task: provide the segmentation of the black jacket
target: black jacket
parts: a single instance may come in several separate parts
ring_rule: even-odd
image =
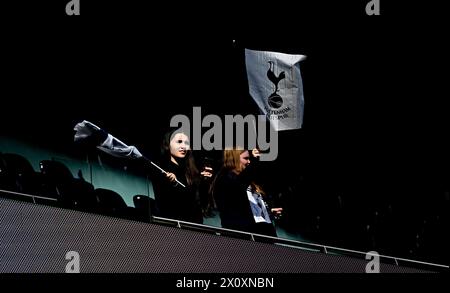
[[[222,227],[225,228],[273,236],[276,236],[275,230],[272,224],[266,223],[260,223],[256,224],[251,209],[247,194],[247,189],[251,182],[255,179],[259,163],[260,164],[258,160],[254,159],[251,162],[239,175],[232,171],[223,171],[218,174],[217,177],[214,189],[214,195],[220,214]]]
[[[178,181],[182,182],[186,187],[170,182],[163,173],[157,171],[153,172],[152,181],[155,194],[155,198],[159,216],[167,218],[196,223],[203,223],[203,218],[198,193],[198,186],[194,185],[188,185],[185,174],[185,167],[182,165],[178,165],[170,161],[169,163],[160,165],[165,171],[174,173]]]

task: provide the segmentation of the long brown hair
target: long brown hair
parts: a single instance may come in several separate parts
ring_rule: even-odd
[[[214,191],[216,183],[216,179],[222,175],[229,172],[233,172],[239,174],[243,171],[240,160],[240,155],[246,151],[244,148],[237,147],[230,149],[225,149],[223,153],[223,164],[221,169],[218,173],[213,183],[212,183],[210,191],[214,194]],[[259,193],[264,196],[266,194],[263,190],[260,185],[256,184],[255,182],[251,182],[250,185],[253,190]]]
[[[198,183],[199,172],[194,161],[194,157],[190,148],[186,151],[186,156],[181,162],[185,168],[185,175],[188,185],[192,186],[193,184],[197,185]],[[187,136],[185,132],[180,129],[170,131],[165,134],[161,146],[161,154],[164,160],[170,161],[171,159],[170,146],[170,142],[174,135],[181,133]]]
[[[223,164],[222,168],[228,171],[232,171],[238,174],[243,171],[240,161],[240,155],[246,151],[246,150],[242,149],[238,149],[236,148],[234,149],[225,149],[223,155]]]

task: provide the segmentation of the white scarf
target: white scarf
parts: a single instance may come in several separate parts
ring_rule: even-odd
[[[262,198],[261,194],[253,191],[252,190],[250,186],[247,189],[247,194],[250,205],[253,215],[254,219],[256,223],[266,222],[267,223],[271,223],[271,222],[265,203]]]

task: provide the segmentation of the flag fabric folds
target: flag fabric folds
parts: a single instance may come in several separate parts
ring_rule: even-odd
[[[142,157],[142,154],[138,151],[136,147],[127,145],[121,141],[108,133],[106,138],[97,148],[111,155],[116,157],[127,158],[131,158],[133,159]],[[75,125],[74,129],[76,132],[74,138],[75,141],[80,141],[94,135],[95,132],[102,131],[101,128],[92,123],[85,120]]]
[[[298,129],[302,127],[303,120],[304,104],[303,84],[300,69],[300,62],[306,59],[306,55],[294,55],[282,53],[265,51],[258,51],[245,49],[245,61],[250,94],[258,106],[260,110],[268,119],[275,130],[283,130]]]

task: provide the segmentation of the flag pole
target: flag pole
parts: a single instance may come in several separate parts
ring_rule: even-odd
[[[167,175],[169,173],[163,169],[149,159],[145,157],[143,157],[144,159],[156,168],[162,172],[162,173]],[[178,180],[176,178],[175,180],[176,182],[183,187],[186,188],[186,186]]]

